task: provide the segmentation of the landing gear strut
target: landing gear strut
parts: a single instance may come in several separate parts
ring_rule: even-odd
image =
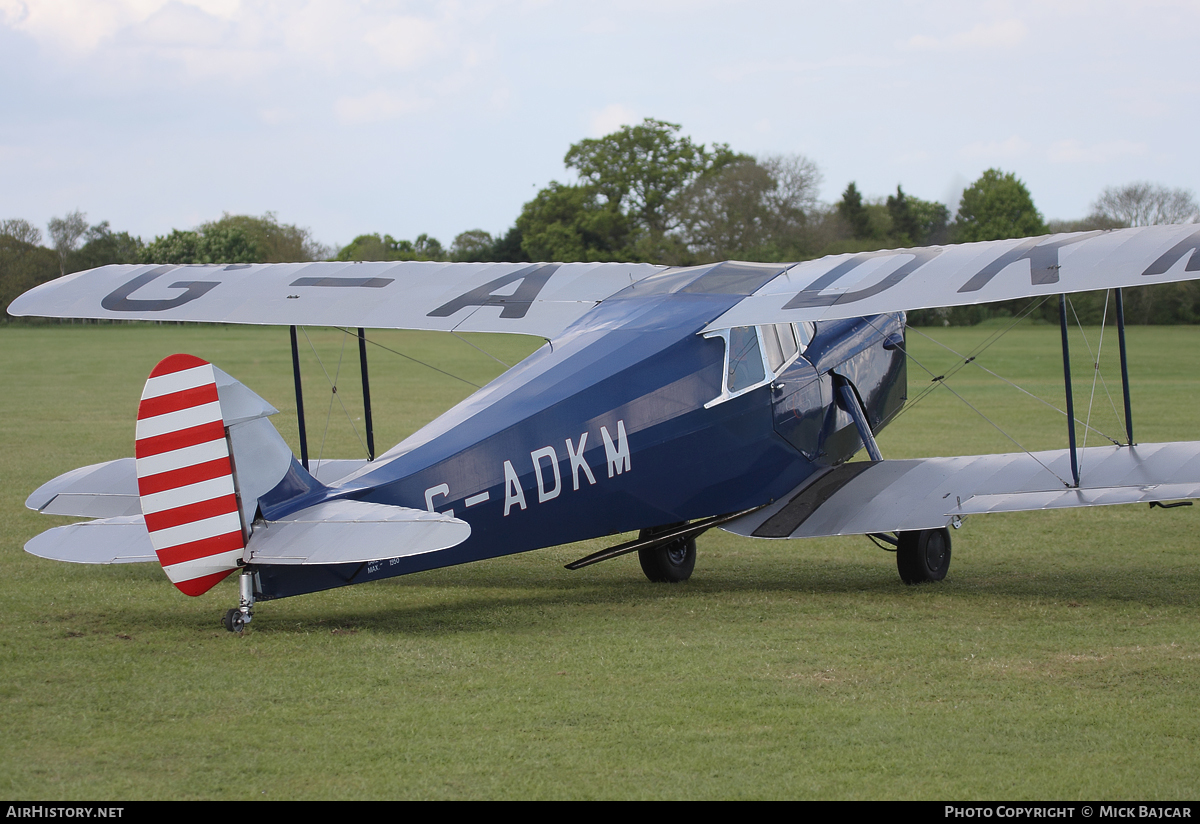
[[[231,632],[241,633],[244,629],[246,624],[250,623],[252,619],[254,601],[253,572],[245,569],[239,577],[239,599],[240,603],[238,608],[228,610],[222,620],[224,627]]]
[[[911,585],[920,583],[941,581],[946,576],[951,558],[951,541],[948,528],[904,532],[899,533],[896,555],[899,575],[905,584]]]

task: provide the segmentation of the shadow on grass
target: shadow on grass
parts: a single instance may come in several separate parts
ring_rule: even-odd
[[[1158,567],[1150,557],[1067,561],[1062,557],[963,558],[943,583],[908,587],[899,581],[891,555],[858,555],[848,560],[826,554],[800,555],[721,548],[704,554],[691,581],[673,586],[645,581],[632,555],[574,573],[562,569],[562,563],[579,556],[578,548],[562,547],[274,601],[259,602],[251,629],[257,633],[368,632],[415,635],[519,630],[534,625],[563,625],[584,612],[594,622],[670,618],[681,611],[754,609],[788,611],[798,603],[818,604],[833,614],[868,608],[872,611],[924,613],[931,608],[950,608],[964,612],[1022,610],[1033,604],[1124,610],[1131,607],[1194,610],[1200,585],[1200,565],[1176,558]],[[36,618],[71,633],[101,634],[142,629],[224,632],[219,619],[238,599],[233,576],[201,599],[185,598],[170,587],[156,566],[140,565],[88,570],[92,585],[56,571],[28,568],[34,588],[61,603]]]
[[[562,611],[585,612],[597,621],[657,618],[708,606],[737,610],[752,597],[756,613],[769,608],[773,597],[794,606],[797,595],[811,598],[835,613],[870,605],[893,613],[908,608],[922,612],[941,603],[969,613],[973,610],[1018,612],[1036,604],[1123,610],[1127,604],[1156,609],[1196,607],[1195,593],[1200,586],[1200,568],[1140,571],[1134,580],[1126,569],[1040,573],[996,571],[985,575],[966,573],[938,584],[907,587],[893,573],[849,563],[822,565],[820,569],[800,568],[765,579],[759,574],[740,579],[727,572],[713,578],[698,576],[686,584],[665,585],[629,579],[552,578],[533,574],[523,581],[498,583],[473,576],[452,582],[441,577],[422,580],[420,574],[401,580],[381,582],[358,593],[370,606],[351,593],[330,597],[310,596],[310,603],[297,602],[272,614],[272,607],[286,601],[265,602],[258,607],[256,629],[272,633],[359,631],[426,635],[519,629],[569,620]]]

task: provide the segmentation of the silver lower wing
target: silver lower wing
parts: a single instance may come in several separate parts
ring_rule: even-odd
[[[1070,450],[1024,453],[848,463],[819,472],[773,504],[721,527],[736,534],[764,538],[801,538],[943,528],[956,517],[983,513],[1024,511],[1200,498],[1200,441],[1118,446],[1094,447],[1078,450],[1080,487],[1071,487]]]

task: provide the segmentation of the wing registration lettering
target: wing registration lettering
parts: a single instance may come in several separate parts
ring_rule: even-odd
[[[1030,263],[1030,285],[1045,285],[1059,282],[1059,249],[1065,246],[1080,242],[1100,234],[1099,230],[1044,242],[1042,237],[1030,238],[1000,256],[984,267],[957,290],[961,293],[978,291],[985,286],[1001,271],[1010,265],[1019,261],[1028,259]]]
[[[303,286],[333,288],[383,288],[394,282],[394,278],[369,277],[365,278],[323,277],[303,277],[295,280],[289,285],[297,287]]]
[[[503,306],[500,317],[506,319],[523,319],[549,279],[559,268],[559,264],[545,264],[526,268],[504,275],[465,293],[428,313],[426,317],[447,317],[467,307],[476,306]],[[498,292],[518,280],[520,284],[511,294],[502,294]]]
[[[214,281],[181,281],[170,284],[171,289],[186,289],[183,293],[169,299],[131,299],[130,296],[147,284],[165,274],[178,268],[172,265],[158,267],[130,280],[110,293],[101,300],[101,307],[109,311],[126,312],[154,312],[171,310],[197,299],[220,284]]]
[[[855,302],[873,296],[891,288],[918,269],[940,255],[942,250],[939,246],[913,249],[880,251],[861,253],[839,264],[816,280],[790,300],[783,308],[787,309],[808,308]],[[910,258],[876,284],[853,292],[826,294],[819,294],[850,272],[873,259],[885,257],[906,257]]]
[[[1188,252],[1192,253],[1184,270],[1190,272],[1200,271],[1200,228],[1198,230],[1178,243],[1151,264],[1142,274],[1143,276],[1164,274],[1179,260]]]

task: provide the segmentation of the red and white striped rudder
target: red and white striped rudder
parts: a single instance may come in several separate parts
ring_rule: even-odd
[[[151,373],[141,397],[138,413],[135,455],[141,508],[153,547],[169,579],[186,595],[201,595],[237,568],[245,548],[245,535],[236,495],[234,475],[213,365],[192,355],[174,354],[161,361]]]

